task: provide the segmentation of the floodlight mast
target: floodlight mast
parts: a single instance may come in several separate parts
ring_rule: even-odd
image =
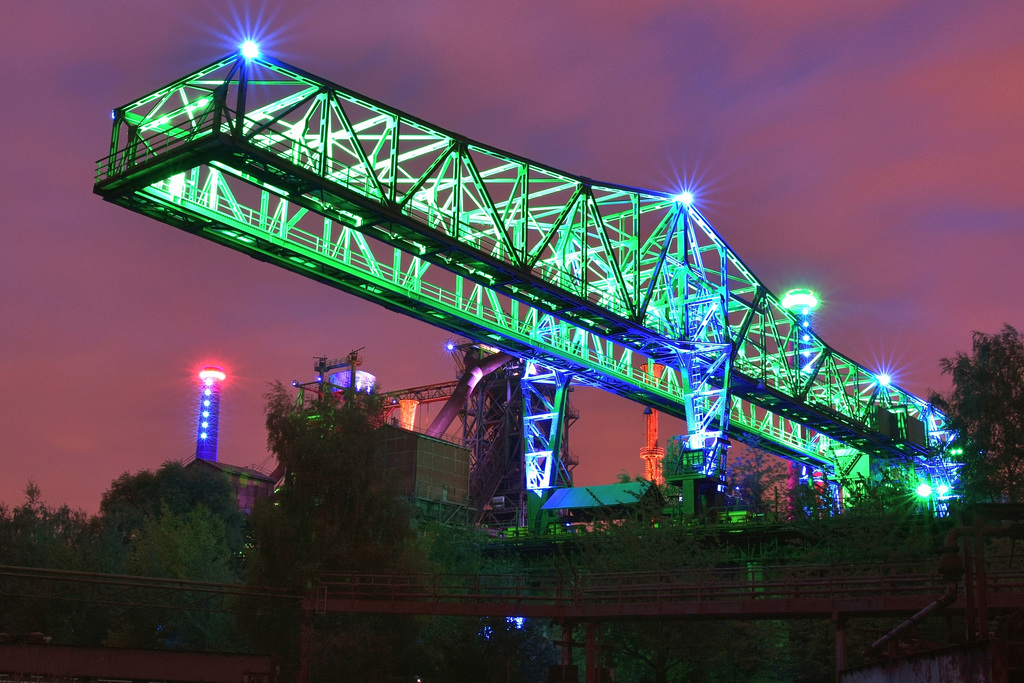
[[[116,110],[109,156],[99,162],[95,191],[107,200],[534,363],[572,381],[591,384],[687,420],[689,447],[700,456],[683,464],[698,476],[722,471],[728,437],[754,444],[830,472],[837,444],[875,457],[923,458],[944,442],[945,417],[925,402],[892,385],[880,388],[873,373],[832,349],[812,332],[797,354],[814,362],[795,371],[792,340],[801,328],[800,314],[787,309],[749,270],[688,198],[592,181],[474,142],[262,54],[240,51]],[[904,433],[882,433],[874,423],[875,399],[884,391],[886,403],[923,428]],[[660,378],[642,370],[643,365],[664,367]]]

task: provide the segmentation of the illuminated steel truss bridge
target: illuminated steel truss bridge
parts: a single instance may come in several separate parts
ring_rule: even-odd
[[[683,454],[664,465],[667,480],[720,475],[729,439],[750,443],[843,480],[863,458],[897,459],[948,476],[940,457],[948,437],[945,417],[931,406],[831,348],[753,274],[695,207],[691,197],[624,187],[571,175],[465,138],[252,50],[233,54],[115,110],[109,154],[98,162],[95,191],[106,200],[523,359],[528,369],[522,377],[523,395],[535,394],[533,382],[553,384],[555,399],[528,421],[524,468],[528,488],[539,492],[554,485],[565,390],[570,382],[592,385],[687,420]]]

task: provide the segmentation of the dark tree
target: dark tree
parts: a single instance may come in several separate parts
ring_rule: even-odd
[[[103,571],[164,578],[226,583],[239,582],[246,521],[238,508],[235,493],[225,477],[206,468],[193,468],[169,461],[156,470],[122,474],[102,496],[99,519],[101,531],[97,560]],[[106,640],[107,645],[134,647],[203,650],[237,650],[245,647],[231,618],[225,613],[151,608],[123,609],[112,618]]]
[[[389,484],[378,432],[381,410],[378,397],[351,393],[347,401],[329,393],[304,406],[299,406],[279,382],[267,395],[268,446],[286,470],[284,483],[272,504],[258,506],[253,515],[256,551],[251,575],[256,583],[309,590],[318,571],[413,569],[410,565],[413,534],[410,507]]]
[[[83,511],[70,509],[67,505],[52,507],[41,502],[41,492],[34,482],[29,482],[26,487],[24,504],[11,509],[0,504],[0,564],[54,569],[89,570],[88,550],[96,531],[95,526]]]
[[[224,522],[202,504],[185,513],[176,515],[164,504],[158,517],[147,516],[139,532],[128,559],[127,570],[132,574],[165,578],[195,580],[219,583],[233,583],[238,581],[235,558],[227,544]],[[216,611],[175,610],[151,607],[125,610],[112,625],[105,643],[109,645],[133,647],[202,650],[233,650],[244,648],[232,618],[227,614]]]
[[[947,394],[932,395],[932,401],[949,415],[951,427],[960,433],[964,464],[961,474],[968,500],[988,500],[1002,502],[1024,502],[1024,340],[1013,326],[1006,325],[996,334],[974,333],[972,353],[957,352],[954,356],[940,360],[943,373],[951,376],[954,388]]]
[[[147,527],[153,527],[165,515],[184,517],[200,506],[223,526],[223,537],[228,551],[234,559],[230,572],[236,576],[240,570],[236,563],[244,545],[246,521],[244,514],[239,510],[234,492],[226,478],[205,468],[190,468],[176,462],[166,462],[157,471],[144,470],[133,474],[126,472],[116,479],[102,496],[99,517],[104,534],[105,546],[101,555],[102,570],[114,573],[127,573],[136,542],[143,537],[141,532]],[[176,573],[171,570],[156,574],[151,570],[144,573],[172,578],[201,578],[201,576],[171,576]]]
[[[545,619],[512,619],[501,617],[465,618],[455,617],[434,617],[424,632],[421,648],[425,665],[425,679],[442,683],[461,683],[468,681],[483,683],[529,683],[546,680],[549,666],[558,661],[558,655],[551,641],[553,634]]]
[[[86,571],[93,570],[92,550],[98,530],[96,523],[79,510],[74,510],[65,505],[54,507],[42,503],[39,488],[30,481],[25,490],[25,501],[17,507],[9,508],[0,503],[0,564],[37,568]],[[13,595],[0,593],[0,631],[15,637],[38,631],[53,638],[55,642],[79,645],[97,645],[105,635],[105,628],[94,606],[59,599],[15,597],[18,591],[15,587]]]
[[[729,482],[731,498],[740,508],[776,519],[784,516],[789,506],[789,472],[787,462],[759,448],[741,445],[734,454],[730,451],[729,466]]]
[[[319,574],[332,571],[413,571],[420,568],[410,506],[390,484],[378,431],[382,414],[379,397],[351,392],[344,397],[328,393],[300,406],[278,382],[267,395],[268,444],[286,470],[284,482],[274,499],[257,505],[252,515],[253,547],[247,570],[250,583],[284,587],[303,593],[312,592]],[[416,661],[417,622],[408,618],[349,615],[329,615],[316,617],[310,664],[312,681],[389,680]],[[254,637],[260,650],[277,652],[283,659],[286,678],[297,664],[300,615],[294,611],[253,622]]]

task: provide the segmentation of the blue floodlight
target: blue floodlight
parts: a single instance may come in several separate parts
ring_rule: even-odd
[[[260,53],[258,45],[252,40],[245,40],[240,47],[240,52],[245,59],[250,60],[259,57]]]
[[[884,386],[889,386],[892,380],[889,374],[882,373],[877,376],[877,381],[879,385]]]
[[[682,204],[688,207],[692,206],[695,198],[693,193],[689,191],[684,191],[673,198],[675,202]]]

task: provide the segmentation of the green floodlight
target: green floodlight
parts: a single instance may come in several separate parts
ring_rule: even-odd
[[[932,489],[930,485],[926,483],[922,483],[917,487],[916,491],[917,495],[923,498],[929,497],[932,493]]]
[[[819,301],[815,293],[809,289],[793,289],[786,294],[781,302],[783,307],[789,310],[796,309],[800,309],[801,313],[806,314],[818,306]]]

